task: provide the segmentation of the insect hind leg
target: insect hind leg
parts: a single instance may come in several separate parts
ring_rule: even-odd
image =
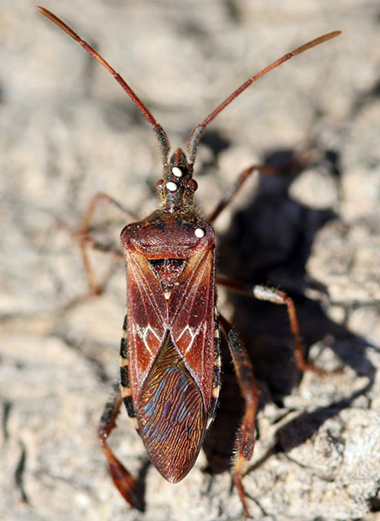
[[[234,485],[238,492],[243,508],[245,518],[251,518],[246,501],[246,496],[242,482],[244,461],[249,461],[253,455],[255,436],[255,420],[259,402],[260,391],[254,376],[252,366],[247,353],[232,326],[221,314],[219,320],[227,341],[231,354],[240,389],[245,401],[245,410],[242,422],[235,439],[235,456],[232,476]]]
[[[113,453],[108,444],[108,439],[111,433],[116,426],[116,420],[119,413],[122,402],[120,387],[120,378],[118,377],[114,383],[109,399],[105,406],[100,422],[98,434],[101,447],[107,461],[109,473],[116,487],[125,500],[134,508],[142,512],[145,510],[145,503],[141,493],[139,493],[137,481],[133,478],[131,474],[120,462]]]

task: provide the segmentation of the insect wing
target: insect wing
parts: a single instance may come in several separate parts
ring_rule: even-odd
[[[215,272],[214,249],[210,248],[195,255],[189,259],[181,278],[181,284],[174,287],[169,304],[169,312],[171,319],[171,331],[173,340],[183,358],[187,368],[196,381],[202,391],[205,402],[206,410],[210,408],[213,377],[215,316],[215,307],[214,280]]]
[[[206,429],[208,416],[204,404],[202,393],[198,385],[187,369],[181,356],[175,347],[168,331],[159,353],[145,382],[141,391],[137,419],[141,436],[148,454],[152,462],[159,471],[168,481],[175,483],[183,479],[193,466],[202,445]]]
[[[166,298],[160,283],[154,274],[147,259],[135,252],[127,254],[128,268],[128,301],[129,363],[132,388],[139,430],[149,456],[155,466],[165,478],[172,482],[180,481],[194,465],[203,441],[209,416],[213,378],[215,318],[214,314],[215,300],[213,287],[214,267],[214,247],[196,253],[186,261],[186,265],[173,287],[170,297]]]
[[[165,337],[167,318],[167,303],[160,284],[150,269],[148,260],[143,256],[136,253],[127,253],[127,312],[128,334],[128,353],[130,380],[135,409],[138,409],[138,398],[144,381],[156,357]]]

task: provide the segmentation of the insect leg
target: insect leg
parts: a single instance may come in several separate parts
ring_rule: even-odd
[[[144,512],[144,503],[137,493],[137,485],[135,480],[130,473],[119,461],[115,456],[109,446],[107,440],[112,431],[116,426],[116,419],[118,415],[122,401],[120,389],[120,378],[117,378],[114,384],[108,401],[105,406],[100,422],[98,434],[101,447],[107,461],[108,469],[116,487],[127,502],[134,508]]]
[[[85,236],[80,238],[80,246],[83,263],[85,270],[86,275],[90,289],[90,293],[93,295],[99,295],[103,292],[103,288],[95,279],[94,271],[91,264],[88,252],[88,248],[103,252],[112,255],[116,259],[124,263],[125,257],[121,251],[113,247],[96,241],[90,236]]]
[[[296,310],[293,300],[285,293],[276,289],[258,285],[242,284],[238,282],[223,278],[217,278],[217,283],[224,286],[228,289],[257,299],[270,302],[281,305],[286,305],[288,313],[291,330],[294,338],[294,350],[295,362],[299,370],[304,372],[309,370],[313,372],[321,375],[325,374],[324,371],[317,368],[307,362],[305,356],[302,346]]]
[[[124,217],[131,222],[138,220],[138,217],[121,206],[116,200],[104,193],[97,193],[91,198],[80,229],[84,233],[89,232],[91,226],[91,222],[95,211],[97,206],[101,203],[107,204],[113,207]]]
[[[252,367],[247,352],[233,329],[231,324],[220,314],[219,318],[221,326],[226,337],[231,354],[240,389],[245,400],[245,411],[244,416],[236,437],[235,446],[235,456],[233,472],[233,481],[234,485],[238,491],[243,508],[245,518],[251,517],[248,510],[244,489],[242,484],[242,480],[244,460],[250,460],[254,449],[255,421],[259,400],[260,390],[254,377]]]
[[[135,221],[137,217],[125,209],[115,200],[106,194],[102,193],[98,193],[93,196],[90,201],[79,230],[74,234],[78,237],[84,266],[87,278],[92,294],[97,295],[102,292],[101,286],[96,282],[89,256],[88,251],[89,248],[110,254],[119,261],[124,261],[124,256],[121,251],[96,241],[90,236],[91,225],[95,211],[99,204],[101,203],[109,205],[116,209],[120,214],[130,222]]]
[[[255,172],[270,174],[274,174],[278,173],[278,169],[272,166],[268,165],[252,165],[241,173],[235,182],[230,188],[221,201],[219,202],[214,210],[207,219],[207,220],[211,225],[219,215],[230,202],[235,195],[240,189],[247,179]]]
[[[285,177],[291,177],[296,173],[301,172],[308,164],[309,166],[318,159],[313,156],[312,152],[297,152],[290,156],[285,163],[251,165],[250,167],[241,172],[234,184],[232,185],[223,198],[217,205],[209,217],[208,222],[213,223],[219,215],[230,202],[238,191],[239,191],[246,180],[250,178],[253,173],[257,172],[261,174]]]

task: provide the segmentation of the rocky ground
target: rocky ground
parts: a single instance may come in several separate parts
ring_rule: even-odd
[[[101,52],[132,86],[168,132],[174,148],[184,146],[191,130],[245,79],[296,46],[329,31],[340,29],[343,35],[288,62],[250,88],[211,124],[197,156],[198,201],[207,215],[241,171],[252,163],[275,162],[281,175],[250,180],[244,191],[215,224],[220,237],[218,263],[224,275],[246,282],[270,284],[287,292],[295,300],[305,347],[315,365],[333,373],[329,375],[300,374],[293,365],[288,321],[283,306],[253,302],[220,291],[220,310],[234,322],[249,351],[262,391],[255,454],[244,479],[249,507],[255,519],[285,521],[378,519],[380,504],[380,352],[379,290],[380,232],[380,103],[379,99],[380,7],[375,1],[226,0],[210,1],[46,0],[44,5],[60,16]],[[68,520],[239,520],[242,510],[227,469],[242,406],[227,352],[225,360],[221,406],[202,453],[190,475],[178,485],[170,485],[147,463],[144,449],[124,411],[111,443],[118,455],[146,486],[146,513],[130,511],[110,482],[96,436],[97,424],[118,366],[119,341],[125,302],[124,266],[99,254],[92,255],[100,280],[108,280],[103,296],[85,299],[88,288],[79,250],[71,232],[78,228],[91,195],[102,190],[120,201],[133,212],[144,215],[156,208],[155,185],[161,174],[158,146],[149,125],[109,74],[66,35],[38,14],[31,0],[0,1],[1,289],[0,397],[2,404],[0,463],[0,518],[7,521]],[[101,239],[117,245],[122,224],[108,208],[97,214],[96,232]]]

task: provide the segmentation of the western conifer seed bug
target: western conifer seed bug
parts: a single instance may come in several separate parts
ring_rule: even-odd
[[[161,207],[137,223],[116,201],[104,194],[96,194],[91,201],[80,230],[82,254],[92,293],[100,292],[93,275],[87,252],[88,248],[111,251],[91,238],[90,227],[94,210],[100,202],[111,204],[123,214],[129,222],[121,232],[121,242],[124,252],[110,251],[117,256],[127,260],[127,310],[121,347],[121,370],[101,419],[99,431],[100,443],[108,464],[109,472],[118,490],[131,506],[142,511],[146,508],[132,475],[118,460],[109,447],[107,439],[115,426],[120,407],[123,402],[154,466],[171,484],[182,480],[194,465],[216,411],[220,386],[221,365],[219,325],[227,340],[239,385],[245,401],[245,412],[236,436],[232,477],[241,501],[245,518],[250,516],[242,483],[243,463],[253,455],[256,413],[258,406],[259,392],[247,353],[229,322],[217,312],[215,283],[260,299],[287,306],[295,344],[294,349],[296,363],[300,370],[315,369],[306,362],[301,345],[295,308],[292,300],[283,292],[261,286],[250,287],[215,276],[215,237],[212,224],[253,171],[270,172],[269,166],[253,165],[242,172],[233,186],[208,218],[204,220],[195,207],[193,198],[198,185],[193,178],[193,169],[199,144],[205,130],[215,117],[256,80],[291,58],[340,34],[338,30],[317,38],[286,54],[243,83],[198,125],[191,134],[187,146],[187,154],[180,148],[169,158],[169,143],[166,133],[143,103],[124,80],[93,48],[57,17],[42,7],[38,7],[40,12],[66,32],[107,69],[130,97],[156,133],[162,157],[163,177],[156,183]]]

